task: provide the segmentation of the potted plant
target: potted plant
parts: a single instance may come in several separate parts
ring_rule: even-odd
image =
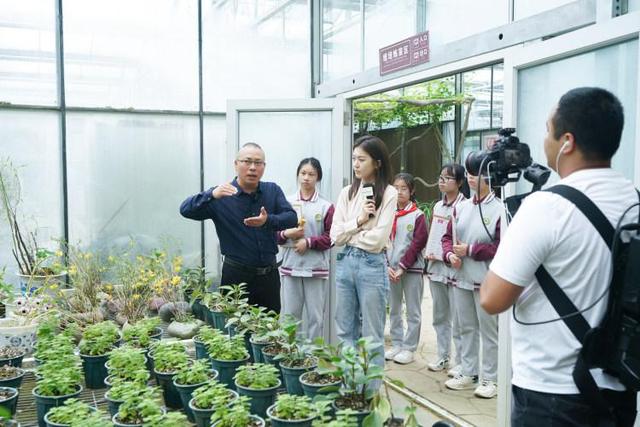
[[[238,334],[243,336],[245,340],[245,346],[249,352],[250,356],[250,362],[263,362],[261,351],[257,351],[258,355],[258,361],[256,357],[251,341],[251,337],[257,334],[267,320],[278,316],[272,311],[266,314],[266,308],[259,306],[254,306],[245,304],[234,313],[228,317],[226,325],[232,335]],[[257,341],[256,347],[261,348],[261,344]]]
[[[376,346],[370,337],[365,337],[358,340],[355,347],[347,346],[341,346],[340,356],[333,359],[330,365],[317,367],[320,373],[327,373],[341,378],[342,386],[339,394],[333,402],[334,410],[350,409],[355,411],[359,426],[371,412],[371,402],[374,396],[378,393],[377,389],[370,386],[371,381],[382,380],[384,373],[383,368],[372,363],[373,358],[377,357]]]
[[[147,381],[131,381],[123,380],[119,378],[116,378],[112,381],[111,386],[104,396],[108,404],[108,409],[111,416],[114,416],[118,411],[120,406],[123,402],[127,393],[131,390],[141,392],[147,388]]]
[[[13,366],[9,365],[0,366],[0,387],[11,387],[19,389],[21,385],[26,372],[26,371],[20,368]]]
[[[6,408],[11,417],[15,414],[18,400],[19,392],[16,388],[10,387],[6,387],[2,386],[0,389],[0,408]]]
[[[239,367],[235,377],[235,385],[238,392],[241,396],[246,396],[250,398],[251,406],[251,413],[265,417],[267,408],[275,402],[277,391],[281,384],[278,370],[273,365],[267,364],[256,363]]]
[[[299,380],[305,395],[313,399],[320,394],[327,394],[338,391],[341,382],[341,378],[330,373],[321,373],[318,367],[324,368],[329,371],[334,371],[333,361],[340,359],[340,347],[325,344],[322,338],[318,337],[311,348],[311,352],[317,359],[318,368],[308,371],[299,376]]]
[[[24,349],[18,347],[12,346],[4,346],[0,348],[0,366],[9,365],[16,367],[21,367],[23,358],[26,353]]]
[[[217,408],[212,417],[212,427],[264,427],[265,424],[264,419],[256,415],[251,414],[249,411],[248,398],[241,396],[232,405],[226,406],[221,406]]]
[[[263,348],[272,343],[268,335],[274,331],[278,331],[280,327],[278,314],[273,311],[265,312],[266,309],[262,307],[251,307],[248,312],[249,319],[246,321],[248,332],[250,332],[250,342],[255,362],[261,363],[265,362],[262,352]]]
[[[161,320],[157,317],[152,317],[150,318],[143,319],[133,324],[124,324],[122,332],[122,341],[132,347],[138,348],[142,349],[145,356],[147,356],[146,365],[149,372],[153,372],[153,366],[148,354],[152,342],[161,340],[162,330],[159,326]]]
[[[216,408],[229,405],[233,401],[238,398],[238,393],[225,387],[225,385],[215,380],[210,381],[194,390],[192,399],[189,401],[188,406],[191,410],[194,416],[194,421],[198,427],[209,427],[211,424],[211,417]]]
[[[318,400],[316,403],[319,413],[317,418],[313,422],[313,427],[357,427],[358,423],[355,414],[355,412],[349,409],[337,411],[335,414],[335,419],[332,415],[332,411],[329,407],[332,401],[327,400]]]
[[[271,427],[311,427],[314,419],[318,416],[319,412],[317,408],[308,397],[288,394],[282,394],[277,397],[276,403],[267,409],[267,415],[271,421]]]
[[[133,381],[146,382],[149,378],[149,372],[142,367],[148,362],[141,349],[128,346],[114,348],[109,354],[109,359],[105,364],[108,375],[103,382],[108,386],[116,379],[121,379],[127,381]]]
[[[70,426],[72,422],[78,419],[84,419],[88,417],[91,412],[96,411],[91,406],[75,398],[72,398],[65,401],[63,405],[51,409],[45,416],[45,422],[48,427],[66,427]]]
[[[37,370],[37,374],[38,378],[36,387],[31,391],[35,398],[38,423],[39,427],[45,427],[44,417],[48,410],[64,403],[67,399],[76,397],[82,392],[82,374],[79,357],[69,352],[66,348],[62,347],[57,349],[51,349],[48,360],[40,365]]]
[[[208,359],[209,357],[207,347],[207,343],[214,341],[222,338],[222,332],[217,329],[215,329],[208,325],[204,325],[199,329],[197,334],[194,336],[193,340],[195,348],[195,353],[196,359]]]
[[[179,412],[166,412],[168,413],[159,414],[150,416],[145,423],[145,427],[171,427],[184,426],[188,425],[188,421],[186,416]]]
[[[189,362],[189,359],[184,346],[157,346],[153,354],[154,360],[154,373],[158,383],[162,388],[165,404],[168,408],[180,409],[184,408],[179,394],[173,382],[174,375]]]
[[[213,292],[205,292],[202,298],[202,303],[205,307],[205,322],[211,326],[221,331],[224,331],[224,317],[223,306],[224,296],[218,291]]]
[[[124,391],[123,400],[119,407],[118,411],[112,418],[113,424],[118,427],[134,427],[142,426],[151,418],[165,413],[158,401],[159,397],[157,388],[146,388],[140,389],[137,387],[132,387]]]
[[[7,315],[6,310],[6,304],[11,304],[15,297],[15,290],[12,284],[6,282],[4,278],[6,269],[4,266],[0,272],[0,318],[3,318]]]
[[[286,340],[282,345],[283,351],[274,358],[279,361],[281,371],[287,393],[302,396],[304,393],[299,378],[302,374],[315,368],[317,364],[317,359],[304,351],[302,343],[297,334],[298,328],[301,323],[291,316],[287,316],[284,320],[282,327]]]
[[[114,348],[120,339],[119,330],[117,326],[111,321],[105,321],[87,327],[84,331],[79,345],[80,355],[85,378],[85,383],[88,389],[96,389],[103,388],[105,379],[108,374],[105,364],[109,356],[109,352]]]
[[[211,284],[211,280],[207,280],[206,276],[206,272],[204,268],[188,268],[181,274],[185,283],[184,291],[185,301],[190,302],[193,314],[198,320],[206,321],[205,311],[205,307],[202,303],[202,299],[205,293]]]
[[[247,297],[248,293],[246,290],[246,283],[240,283],[242,284],[221,286],[220,291],[224,296],[221,309],[223,316],[218,316],[218,321],[222,322],[223,331],[227,332],[231,335],[236,335],[236,329],[234,325],[228,325],[228,321],[231,317],[246,311],[249,306]]]
[[[208,360],[200,359],[187,364],[180,368],[174,378],[173,383],[179,394],[186,414],[189,420],[193,422],[194,420],[193,412],[189,409],[189,401],[191,400],[193,391],[204,384],[213,379],[214,380],[218,377],[218,373],[212,369]]]
[[[213,368],[219,373],[219,381],[231,387],[233,386],[233,379],[238,367],[245,364],[248,360],[249,356],[244,344],[243,338],[240,336],[229,337],[223,336],[206,344]]]
[[[10,346],[17,347],[28,353],[32,352],[36,339],[36,331],[38,327],[38,323],[47,316],[51,307],[51,298],[44,293],[43,289],[37,289],[39,290],[14,299],[9,317],[0,319],[0,347]]]

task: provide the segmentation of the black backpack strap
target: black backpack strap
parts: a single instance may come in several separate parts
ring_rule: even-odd
[[[584,344],[585,335],[592,328],[578,309],[541,264],[535,275],[545,295],[572,333],[580,343]],[[599,208],[587,197],[577,189],[564,185],[558,185],[545,190],[557,194],[573,203],[593,225],[607,245],[611,249],[615,233],[615,230],[609,221]],[[589,366],[585,361],[582,353],[580,351],[572,376],[577,387],[587,402],[594,406],[602,414],[612,415],[612,408],[601,393],[593,377],[589,371]],[[603,425],[607,425],[605,420]]]

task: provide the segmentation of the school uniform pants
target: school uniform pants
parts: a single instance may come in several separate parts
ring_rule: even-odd
[[[482,369],[480,373],[481,379],[495,382],[497,378],[498,336],[498,322],[497,315],[488,315],[480,305],[480,299],[479,290],[468,290],[454,287],[455,305],[460,325],[462,356],[461,354],[462,374],[469,376],[478,375],[479,343],[478,336],[482,344]]]
[[[390,330],[393,348],[394,347],[413,352],[417,350],[418,345],[420,338],[420,333],[422,317],[421,314],[421,304],[423,296],[423,275],[418,273],[405,272],[401,277],[400,282],[389,282],[390,325]],[[406,321],[407,325],[406,332],[403,326],[403,301],[406,308]]]
[[[384,367],[384,328],[386,316],[387,295],[389,288],[389,280],[385,255],[367,252],[356,247],[346,246],[344,250],[337,255],[336,268],[336,331],[338,340],[348,345],[354,346],[359,337],[371,337],[377,356],[371,361],[379,366]],[[369,387],[374,390],[380,387],[382,381],[376,380],[371,383]]]
[[[457,311],[455,308],[455,301],[453,287],[442,282],[430,280],[430,289],[432,297],[433,306],[432,313],[432,324],[436,333],[438,358],[450,358],[451,342],[453,338],[455,353],[455,358],[454,365],[459,365],[461,362],[461,348],[460,329]]]
[[[325,302],[325,285],[327,282],[327,278],[283,276],[281,277],[282,287],[282,300],[283,304],[282,308],[281,315],[290,315],[294,317],[298,320],[302,320],[303,309],[306,309],[306,318],[302,324],[302,335],[307,338],[312,339],[323,336],[323,322]]]

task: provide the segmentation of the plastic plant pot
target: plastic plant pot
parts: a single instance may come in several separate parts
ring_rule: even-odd
[[[212,367],[219,373],[218,381],[226,385],[230,388],[233,388],[235,374],[238,367],[247,363],[249,356],[241,360],[235,360],[231,361],[223,360],[219,360],[212,358],[210,359]]]
[[[81,354],[82,363],[85,379],[85,384],[88,389],[99,389],[104,388],[104,381],[108,374],[107,368],[105,365],[108,359],[108,354],[94,356]]]
[[[197,427],[209,427],[211,424],[211,417],[217,408],[214,407],[206,409],[199,408],[195,406],[193,397],[188,403],[188,407],[192,412],[194,416],[194,421]],[[234,396],[231,400],[230,398],[228,405],[232,404],[237,399],[238,395],[237,391],[229,390]]]
[[[271,427],[311,427],[314,419],[317,418],[317,414],[315,414],[310,417],[304,419],[296,420],[288,420],[279,418],[273,414],[276,405],[274,404],[267,409],[267,415],[271,422]]]
[[[282,383],[278,379],[278,384],[268,389],[254,389],[241,386],[236,382],[235,383],[236,391],[237,389],[239,395],[250,397],[250,412],[265,418],[266,412],[269,407],[275,403],[277,392]]]
[[[63,396],[43,396],[38,393],[38,386],[31,391],[35,398],[38,426],[41,427],[47,427],[44,418],[45,414],[52,408],[62,405],[68,399],[78,397],[82,391],[82,385],[77,385],[77,391]]]

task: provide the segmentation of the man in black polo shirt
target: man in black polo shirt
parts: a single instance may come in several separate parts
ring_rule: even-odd
[[[297,215],[285,197],[280,187],[274,183],[261,181],[266,166],[264,150],[257,144],[248,142],[240,149],[234,162],[237,177],[230,183],[225,183],[190,197],[183,202],[180,208],[180,214],[189,219],[200,220],[213,219],[224,258],[221,281],[222,285],[246,283],[249,294],[249,303],[258,305],[280,312],[280,280],[276,262],[277,245],[274,232],[297,226]]]

